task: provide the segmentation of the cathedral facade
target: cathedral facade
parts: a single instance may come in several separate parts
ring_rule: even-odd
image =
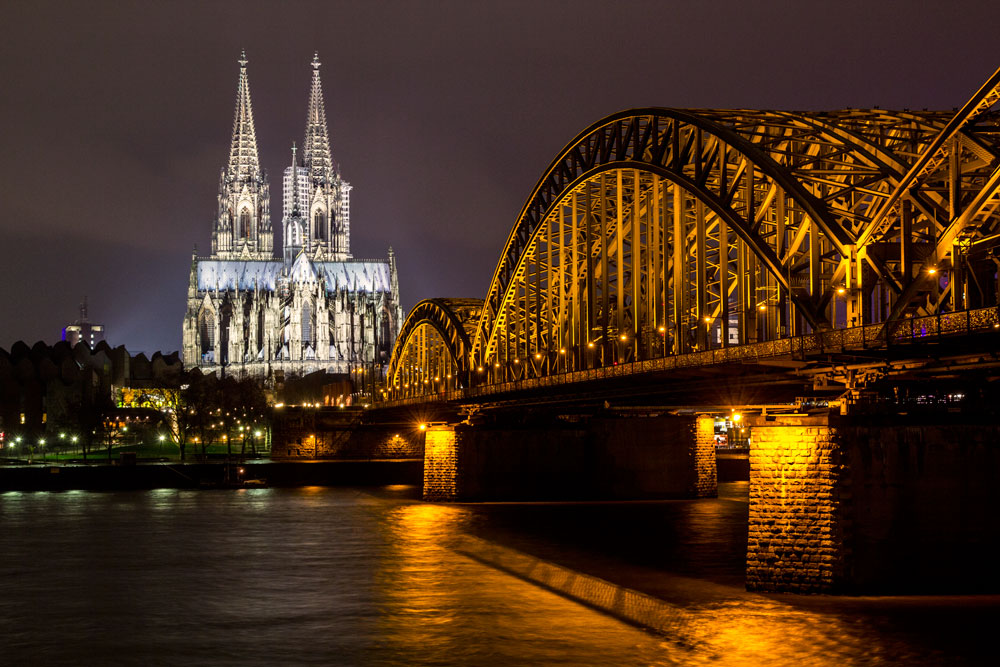
[[[241,58],[230,158],[221,171],[217,210],[213,226],[210,256],[192,256],[183,333],[182,359],[187,367],[264,379],[315,372],[346,373],[380,369],[387,361],[402,319],[395,259],[390,246],[387,259],[354,259],[350,250],[350,184],[342,179],[330,148],[318,61],[314,56],[304,141],[300,151],[293,145],[290,164],[283,173],[282,250],[276,257],[270,212],[267,173],[260,167],[247,72],[246,55]]]

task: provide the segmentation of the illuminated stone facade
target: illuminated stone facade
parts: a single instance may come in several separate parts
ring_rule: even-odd
[[[183,359],[186,366],[262,378],[319,371],[342,373],[385,363],[402,319],[395,259],[390,247],[387,259],[355,260],[350,251],[350,184],[343,180],[331,154],[317,57],[313,59],[305,138],[301,150],[292,147],[292,163],[283,174],[282,257],[275,257],[266,171],[260,167],[247,72],[247,59],[241,56],[236,108],[229,161],[221,173],[210,257],[192,257],[188,291],[188,305],[183,324]]]

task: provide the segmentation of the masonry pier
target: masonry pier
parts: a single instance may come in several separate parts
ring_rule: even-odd
[[[1000,470],[1000,427],[992,423],[974,423],[970,418],[902,415],[878,416],[825,414],[810,416],[759,416],[751,419],[752,431],[747,583],[749,590],[809,593],[866,593],[956,591],[980,592],[1000,590],[1000,579],[993,559],[1000,542],[996,529],[1000,508],[995,481]]]
[[[424,451],[424,499],[439,501],[635,499],[702,497],[717,494],[715,455],[712,418],[693,416],[592,416],[573,421],[517,426],[500,422],[489,425],[446,424],[432,426],[427,430]]]

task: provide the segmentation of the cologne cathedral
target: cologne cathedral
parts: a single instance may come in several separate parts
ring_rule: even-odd
[[[304,140],[300,151],[292,146],[291,163],[283,172],[282,253],[275,257],[267,175],[259,161],[245,54],[241,57],[231,149],[220,176],[217,213],[213,226],[210,257],[192,256],[187,309],[183,324],[183,359],[185,366],[267,380],[319,371],[338,373],[379,369],[386,363],[402,320],[395,260],[391,247],[387,259],[353,259],[350,249],[350,184],[342,178],[331,152],[324,107],[318,57],[314,57]]]

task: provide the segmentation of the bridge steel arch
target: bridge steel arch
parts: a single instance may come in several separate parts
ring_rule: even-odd
[[[387,369],[387,385],[405,395],[457,388],[466,384],[469,376],[469,357],[472,337],[484,302],[478,299],[435,298],[419,302],[410,312],[402,326]]]
[[[510,233],[477,317],[457,325],[424,301],[411,315],[393,354],[392,383],[399,382],[407,353],[412,368],[421,368],[412,339],[429,325],[446,348],[456,373],[467,373],[470,382],[496,382],[728,346],[763,342],[814,332],[997,304],[1000,243],[1000,115],[991,110],[1000,99],[999,69],[958,113],[869,110],[801,112],[643,108],[615,113],[584,130],[555,157],[526,201]],[[423,360],[445,354],[428,349]]]

